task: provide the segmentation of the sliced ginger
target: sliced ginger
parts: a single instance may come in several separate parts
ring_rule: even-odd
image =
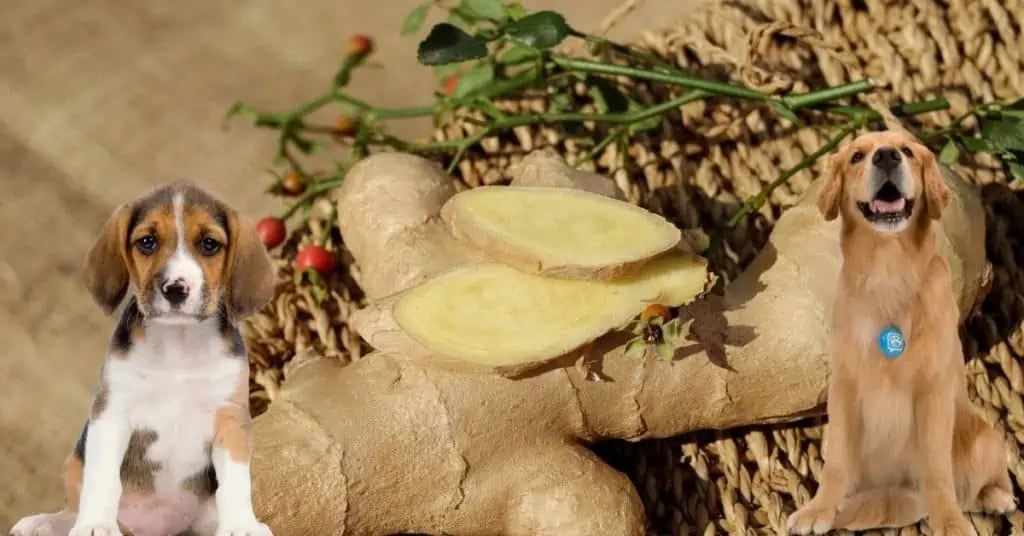
[[[612,279],[637,269],[650,259],[676,246],[681,240],[680,230],[660,216],[626,202],[579,190],[528,186],[486,186],[463,191],[450,198],[440,213],[455,238],[476,247],[492,259],[529,273],[576,279]]]
[[[411,289],[395,302],[392,314],[402,330],[424,347],[442,357],[453,358],[495,368],[512,368],[559,357],[592,341],[627,322],[650,303],[678,306],[690,302],[705,291],[708,280],[706,261],[699,257],[680,253],[673,253],[652,260],[635,273],[612,281],[552,278],[523,272],[500,263],[484,263],[465,266],[437,277]]]

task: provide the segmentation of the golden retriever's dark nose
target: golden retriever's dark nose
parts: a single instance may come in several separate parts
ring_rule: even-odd
[[[894,169],[900,164],[901,158],[900,152],[896,149],[891,147],[880,147],[875,152],[872,158],[873,165],[885,171],[890,171]]]

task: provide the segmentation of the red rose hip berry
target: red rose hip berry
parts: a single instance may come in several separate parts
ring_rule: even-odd
[[[368,36],[361,34],[354,34],[349,39],[349,53],[354,56],[365,56],[370,54],[373,50],[373,40]]]
[[[265,217],[257,222],[256,227],[256,231],[261,240],[268,249],[272,249],[282,243],[286,237],[286,229],[285,224],[281,219],[274,217]]]
[[[664,322],[671,320],[671,314],[668,308],[660,304],[650,304],[641,312],[641,323],[649,323],[656,318],[660,318]]]
[[[304,272],[310,268],[322,275],[326,275],[334,271],[335,265],[335,254],[321,246],[315,245],[309,245],[300,250],[295,259],[295,268],[297,272]]]
[[[340,136],[352,136],[356,134],[358,126],[355,120],[351,117],[343,115],[338,117],[337,117],[334,123],[333,130],[334,134]]]
[[[284,176],[281,181],[281,188],[284,193],[294,196],[301,194],[306,190],[306,184],[298,172],[290,172]]]
[[[452,74],[444,79],[442,83],[443,93],[450,96],[454,94],[456,87],[458,83],[459,79],[457,74]]]

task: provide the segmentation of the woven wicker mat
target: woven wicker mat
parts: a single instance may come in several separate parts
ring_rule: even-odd
[[[975,102],[1024,96],[1024,34],[1021,27],[1024,0],[750,0],[709,6],[673,28],[643,35],[636,44],[703,76],[739,81],[771,91],[798,91],[840,84],[866,75],[890,82],[883,96],[888,102],[947,97],[953,109],[919,118],[918,126],[935,127],[966,111]],[[821,421],[698,434],[668,440],[598,445],[595,450],[634,480],[646,505],[652,531],[657,534],[775,534],[784,532],[786,516],[812,496],[821,466]],[[589,168],[613,177],[631,201],[663,214],[684,228],[699,226],[713,233],[737,210],[738,203],[827,141],[827,128],[791,128],[760,107],[715,101],[693,104],[666,116],[662,130],[637,135],[629,147],[610,146]],[[958,171],[981,187],[989,219],[987,245],[996,281],[980,312],[964,328],[970,396],[1007,439],[1018,500],[1024,498],[1024,461],[1020,460],[1024,436],[1024,370],[1020,364],[1024,345],[1024,279],[1018,275],[1024,262],[1024,197],[989,160],[963,163]],[[272,400],[289,361],[315,351],[348,362],[369,350],[345,324],[348,314],[361,305],[358,268],[346,262],[347,272],[331,279],[332,296],[324,306],[315,306],[307,289],[286,285],[272,306],[245,326],[254,361],[253,406],[258,413]],[[530,149],[549,145],[571,158],[587,149],[565,139],[565,131],[557,127],[526,127],[485,141],[458,166],[457,176],[469,186],[503,182],[509,165]],[[763,210],[739,226],[728,239],[727,251],[711,259],[714,268],[728,280],[755,255],[782,210],[793,204],[819,169],[798,173],[787,186],[777,190]],[[971,515],[979,534],[1024,534],[1024,512],[1004,516]],[[546,103],[542,92],[499,104],[507,114],[542,112]],[[290,276],[289,260],[301,242],[321,232],[319,221],[293,234],[283,251],[282,268]],[[475,127],[458,117],[437,130],[438,139],[465,135]],[[638,85],[633,88],[634,97],[656,102],[671,95],[666,88]],[[890,533],[918,534],[927,529],[915,526]],[[586,130],[581,134],[598,140],[603,132]],[[579,88],[580,102],[589,109],[583,88]]]

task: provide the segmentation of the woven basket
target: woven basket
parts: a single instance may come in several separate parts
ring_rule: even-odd
[[[951,110],[915,118],[916,125],[934,128],[967,111],[974,103],[1024,96],[1024,0],[749,0],[708,5],[675,28],[643,34],[634,44],[701,76],[739,82],[771,92],[800,91],[837,85],[867,76],[890,83],[880,94],[883,102],[908,102],[944,96],[952,103]],[[787,515],[810,498],[821,470],[821,420],[801,423],[698,434],[668,440],[600,444],[595,450],[636,482],[655,534],[783,534]],[[666,115],[660,129],[636,135],[628,147],[610,146],[585,168],[613,177],[630,201],[665,215],[683,228],[699,227],[714,234],[744,200],[828,140],[824,128],[794,128],[761,106],[714,100],[690,105]],[[963,329],[970,395],[987,420],[1005,433],[1018,500],[1023,499],[1024,375],[1020,357],[1024,351],[1024,278],[1019,276],[1024,257],[1024,197],[991,162],[983,158],[962,164],[957,171],[981,187],[988,218],[987,249],[995,271],[994,286],[979,312]],[[341,272],[330,279],[331,295],[319,304],[308,289],[284,282],[273,305],[244,324],[253,370],[252,403],[258,415],[273,399],[289,365],[315,353],[348,362],[370,350],[346,324],[349,313],[362,305],[358,268],[345,255]],[[551,146],[571,160],[589,149],[558,127],[522,127],[485,140],[466,153],[455,174],[469,187],[505,182],[510,165],[532,149]],[[799,173],[728,236],[725,250],[711,259],[713,268],[726,280],[738,273],[765,242],[772,225],[784,209],[793,204],[821,167]],[[322,221],[312,217],[308,227],[295,231],[279,252],[282,274],[290,276],[297,246],[326,232],[335,246],[344,251],[337,229],[323,229]],[[1004,516],[971,515],[979,534],[1024,534],[1024,512]],[[507,114],[544,112],[548,103],[542,89],[497,104]],[[457,116],[434,133],[437,139],[459,138],[475,130],[465,113]],[[656,103],[677,94],[665,87],[637,84],[631,88],[634,98]],[[606,132],[591,126],[581,135],[593,142]],[[577,90],[584,111],[593,109],[582,86]],[[897,532],[920,534],[916,525]]]

